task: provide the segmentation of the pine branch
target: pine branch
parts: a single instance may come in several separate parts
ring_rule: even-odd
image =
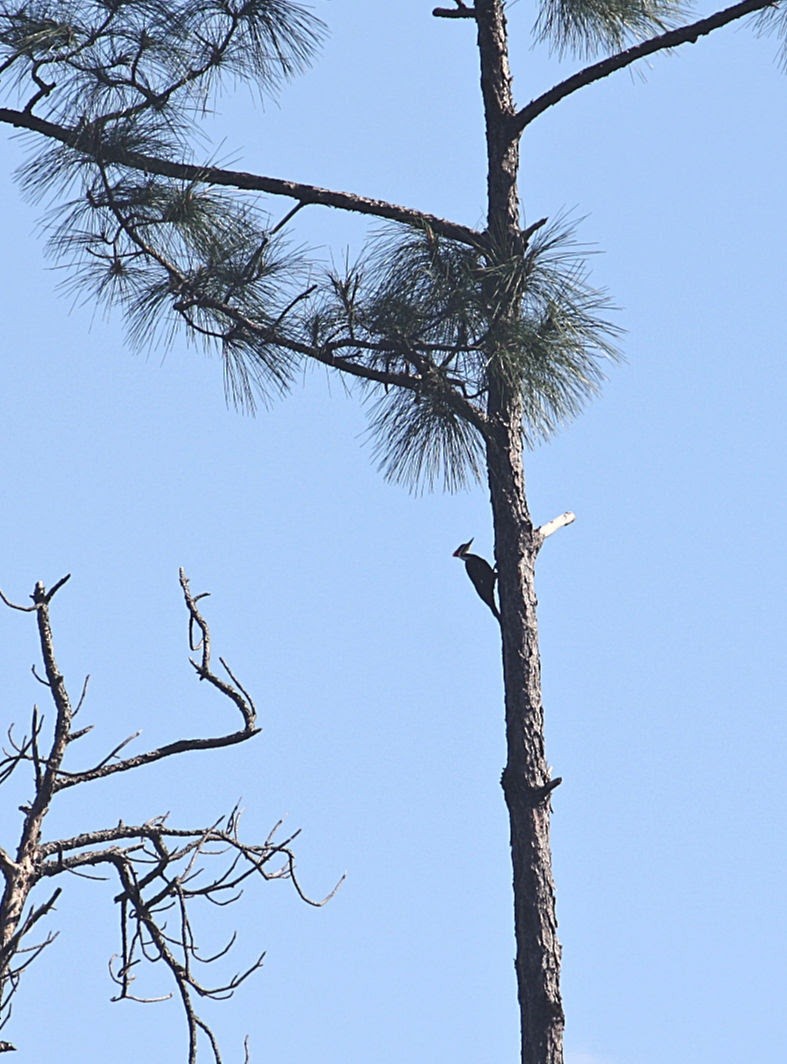
[[[392,370],[383,370],[354,361],[349,356],[338,353],[344,349],[386,350],[385,345],[362,341],[350,336],[341,337],[323,344],[309,344],[247,317],[230,304],[216,299],[202,298],[198,301],[201,308],[218,312],[230,319],[251,335],[257,335],[263,343],[283,348],[361,380],[415,392],[422,391],[424,384],[423,374],[412,375]],[[483,411],[461,395],[458,391],[453,389],[444,397],[456,412],[483,433],[487,432],[487,420]],[[430,360],[429,367],[437,369]]]
[[[311,347],[308,353],[309,357],[328,366],[357,377],[388,386],[400,387],[410,391],[418,392],[423,389],[424,376],[411,376],[391,371],[383,371],[354,362],[335,353],[337,345],[358,347],[356,341],[347,338],[322,347]],[[458,414],[486,436],[488,431],[486,414],[454,389],[447,389],[441,397]],[[436,369],[430,362],[427,368]]]
[[[296,200],[303,205],[320,205],[394,221],[420,228],[429,228],[440,235],[476,248],[483,246],[483,235],[470,227],[412,208],[373,198],[298,182],[212,166],[202,166],[155,157],[134,151],[125,151],[116,145],[100,147],[102,162],[125,166],[135,170],[181,180],[267,193]],[[83,129],[65,127],[29,113],[7,108],[0,108],[0,122],[37,133],[67,145],[89,156],[94,156],[99,148],[96,126],[91,125]]]
[[[534,99],[515,114],[511,126],[514,134],[520,134],[524,128],[545,111],[576,91],[634,63],[644,57],[688,43],[696,43],[699,38],[753,12],[774,6],[773,0],[742,0],[742,2],[691,23],[660,34],[584,68]]]
[[[475,9],[466,5],[462,0],[455,0],[456,8],[452,9],[442,8],[438,7],[433,9],[432,15],[437,18],[460,19],[473,19],[477,16]]]
[[[229,340],[229,333],[211,331],[196,325],[188,312],[193,308],[211,312],[232,323],[232,327],[248,337],[255,337],[263,345],[282,349],[307,358],[354,377],[388,387],[400,388],[420,394],[435,394],[460,417],[486,436],[487,422],[484,412],[468,399],[457,386],[452,386],[430,356],[435,353],[445,354],[445,346],[427,345],[432,351],[415,346],[409,359],[416,372],[412,373],[366,365],[341,352],[362,350],[388,352],[391,344],[360,339],[352,335],[343,335],[321,343],[309,343],[287,333],[284,311],[272,322],[255,320],[229,301],[194,289],[188,278],[175,262],[141,235],[137,226],[126,217],[101,166],[106,205],[111,211],[119,225],[137,247],[168,274],[171,291],[184,293],[174,304],[189,328],[217,339]],[[148,755],[155,759],[170,754],[156,751]],[[117,765],[102,768],[102,774],[118,770]],[[289,304],[293,305],[302,297],[298,297]]]

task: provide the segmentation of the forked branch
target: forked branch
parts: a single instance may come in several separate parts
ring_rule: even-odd
[[[0,911],[0,1028],[9,1021],[12,999],[19,987],[22,973],[56,937],[52,930],[32,942],[31,935],[52,912],[64,887],[50,882],[69,873],[88,880],[117,877],[121,949],[109,968],[118,990],[115,1000],[153,1001],[178,996],[188,1028],[188,1064],[196,1064],[199,1046],[206,1043],[214,1064],[222,1062],[215,1034],[193,1006],[196,997],[219,1000],[229,997],[262,965],[264,954],[259,954],[238,974],[205,982],[199,972],[225,958],[236,941],[234,935],[209,956],[201,953],[194,925],[195,911],[203,902],[222,907],[237,901],[248,882],[289,879],[299,897],[310,905],[322,906],[335,892],[320,900],[309,898],[296,878],[292,843],[298,833],[280,838],[281,820],[262,843],[245,842],[239,834],[240,812],[237,806],[207,827],[171,828],[165,815],[137,824],[118,824],[46,841],[43,826],[59,791],[189,751],[215,749],[252,738],[259,731],[253,700],[221,657],[224,676],[213,672],[210,628],[198,604],[205,596],[192,594],[187,577],[181,569],[180,581],[189,620],[189,647],[198,657],[190,662],[198,674],[236,707],[243,721],[239,730],[209,738],[181,739],[133,757],[118,757],[131,738],[116,745],[93,769],[71,770],[64,767],[67,750],[90,728],[73,729],[73,719],[85,699],[86,684],[74,709],[56,659],[50,612],[51,600],[65,579],[48,590],[38,582],[29,607],[16,605],[0,592],[0,598],[10,608],[35,613],[44,673],[39,679],[47,687],[56,711],[50,736],[44,736],[42,713],[34,706],[30,734],[16,740],[11,728],[0,764],[0,786],[18,767],[27,767],[32,776],[32,797],[21,809],[24,816],[15,855],[0,848],[0,874],[4,882]],[[134,984],[144,961],[162,961],[174,988],[161,994],[139,996]],[[50,893],[40,902],[33,895],[48,880]],[[15,1047],[2,1041],[0,1052]]]

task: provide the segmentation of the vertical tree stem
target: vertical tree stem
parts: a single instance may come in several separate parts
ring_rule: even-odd
[[[495,528],[495,552],[499,575],[507,753],[502,782],[509,817],[513,876],[516,971],[520,1011],[522,1064],[563,1064],[562,1042],[564,1019],[559,984],[560,960],[549,832],[550,800],[546,788],[550,778],[545,753],[534,565],[537,549],[526,501],[521,443],[516,425],[509,426],[507,450],[498,447],[488,461],[490,490]]]
[[[559,985],[560,960],[549,834],[549,777],[544,748],[544,730],[535,588],[535,562],[540,542],[534,534],[525,493],[522,432],[522,406],[516,382],[510,381],[504,358],[492,341],[488,355],[489,372],[487,465],[493,514],[500,603],[505,702],[507,761],[502,781],[509,816],[513,874],[517,982],[520,1011],[522,1064],[563,1064],[563,1013]],[[487,143],[488,233],[491,258],[502,264],[512,261],[523,249],[518,188],[519,151],[509,65],[506,23],[502,0],[475,0]],[[508,306],[498,307],[501,320],[512,320],[519,314],[518,295],[513,292]]]

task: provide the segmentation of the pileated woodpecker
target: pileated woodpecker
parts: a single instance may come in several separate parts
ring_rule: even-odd
[[[474,539],[462,544],[453,552],[453,556],[463,561],[468,575],[478,595],[488,606],[498,620],[500,620],[500,614],[495,601],[494,590],[497,579],[497,573],[485,559],[468,551]]]

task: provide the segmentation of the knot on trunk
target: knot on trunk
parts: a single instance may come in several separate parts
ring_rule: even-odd
[[[562,777],[556,777],[541,785],[530,785],[508,765],[504,770],[501,777],[501,784],[507,803],[516,802],[524,803],[531,807],[535,807],[543,803],[551,793],[555,789],[562,783]]]

